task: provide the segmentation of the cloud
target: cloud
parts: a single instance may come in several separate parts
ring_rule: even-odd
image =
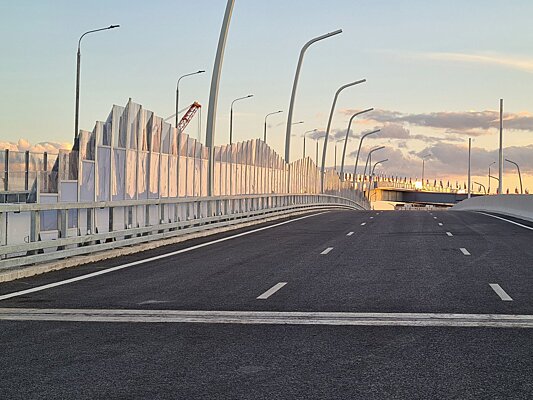
[[[434,164],[434,169],[440,176],[454,174],[466,174],[468,158],[468,150],[467,146],[441,142],[427,147],[416,154],[419,156],[429,153],[432,155],[428,162]],[[512,146],[504,148],[504,157],[516,162],[520,165],[521,171],[528,174],[533,173],[533,157],[530,156],[533,154],[533,145],[527,146]],[[488,171],[488,165],[498,160],[498,149],[488,150],[481,148],[472,148],[472,153],[471,166],[473,175],[487,175]],[[506,162],[505,169],[514,168]]]
[[[72,144],[67,142],[40,142],[32,145],[27,139],[20,139],[16,142],[0,141],[0,149],[2,150],[7,149],[11,151],[28,151],[37,153],[41,153],[46,152],[56,154],[62,149],[69,150],[72,148]]]
[[[427,127],[441,129],[447,133],[456,134],[467,134],[470,136],[477,136],[488,134],[490,129],[495,129],[499,128],[499,111],[490,110],[480,111],[445,112],[417,113],[410,114],[387,110],[377,109],[370,113],[367,118],[379,123],[390,124],[408,124],[414,126]],[[526,131],[533,131],[533,115],[526,112],[520,113],[504,113],[504,129]],[[348,114],[355,110],[348,109],[341,112]]]
[[[441,53],[435,52],[430,53],[414,54],[412,56],[431,60],[451,62],[473,63],[478,64],[499,66],[509,68],[526,72],[533,73],[533,59],[529,58],[522,58],[514,56],[492,53],[486,53],[482,54],[478,53],[461,53],[445,52]]]

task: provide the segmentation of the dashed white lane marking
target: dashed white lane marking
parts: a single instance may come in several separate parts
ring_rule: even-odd
[[[355,232],[350,232],[345,236],[352,236],[354,233]]]
[[[373,219],[375,217],[371,216],[370,215],[370,219]]]
[[[118,310],[108,309],[104,310],[84,309],[42,309],[0,308],[0,320],[27,321],[95,322],[114,323],[197,323],[220,324],[261,324],[284,325],[320,325],[343,326],[401,326],[424,327],[431,326],[452,327],[533,328],[533,315],[477,314],[385,313],[318,312],[281,312],[259,311],[220,311],[148,310]]]
[[[499,284],[489,284],[492,289],[496,292],[503,302],[504,301],[513,301],[513,299],[503,290]]]
[[[365,226],[366,224],[366,222],[364,222],[360,224],[362,225],[360,226]]]
[[[442,225],[444,224],[439,222],[438,225],[440,226],[444,226]]]
[[[437,217],[436,216],[433,217],[436,221]]]
[[[460,250],[465,256],[469,256],[472,254],[465,248],[460,248]]]
[[[327,254],[333,250],[333,247],[329,247],[327,248],[319,254],[325,255],[326,254]]]
[[[450,232],[446,232],[446,235],[451,237],[454,235]]]
[[[128,263],[72,278],[16,292],[9,293],[4,295],[0,295],[0,300],[3,300],[28,294],[72,283],[105,274],[134,266],[162,259],[174,256],[183,253],[198,249],[229,240],[287,224],[326,213],[327,211],[309,215],[259,228],[226,237],[203,243],[168,253]]]
[[[477,212],[479,213],[488,216],[505,221],[518,226],[531,230],[533,230],[533,227],[532,227],[513,221],[497,216],[482,212]]]
[[[273,294],[279,290],[288,283],[286,282],[280,282],[278,283],[256,298],[259,299],[267,299]]]

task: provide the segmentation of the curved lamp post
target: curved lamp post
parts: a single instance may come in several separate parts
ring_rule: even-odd
[[[285,155],[285,160],[288,164],[290,161],[290,150],[291,130],[292,118],[294,106],[295,97],[297,89],[298,81],[303,60],[306,50],[313,44],[319,41],[341,33],[343,33],[341,29],[316,37],[307,42],[301,49],[297,66],[294,79],[288,113],[286,132]]]
[[[110,26],[93,30],[88,31],[82,34],[78,41],[77,56],[77,64],[76,87],[75,110],[75,132],[74,137],[76,140],[78,136],[79,122],[79,103],[80,81],[81,57],[81,41],[85,35],[101,31],[108,30],[120,27],[120,25],[110,25]]]
[[[268,116],[280,113],[284,112],[282,111],[284,110],[280,110],[278,111],[272,112],[266,115],[264,121],[264,141],[266,144],[267,140],[267,118]]]
[[[485,185],[482,184],[477,182],[474,182],[474,184],[476,184],[480,186],[481,187],[483,187],[484,193],[484,194],[488,194],[487,193]]]
[[[363,178],[366,174],[367,169],[369,162],[369,161],[373,152],[380,150],[385,148],[385,146],[378,146],[380,147],[376,147],[370,150],[367,156],[366,162],[365,164],[365,168],[363,174]],[[370,173],[370,170],[369,171]]]
[[[204,70],[200,70],[195,72],[186,74],[179,77],[177,81],[176,92],[175,113],[176,111],[175,118],[175,127],[178,128],[179,118],[178,116],[179,112],[179,86],[181,79],[190,76],[200,74],[205,72]]]
[[[341,163],[340,175],[342,176],[344,171],[344,167],[345,157],[348,139],[351,126],[353,119],[359,115],[363,114],[370,111],[373,111],[373,107],[365,110],[356,113],[351,116],[346,133],[342,156]]]
[[[253,97],[253,94],[249,94],[249,95],[238,98],[232,101],[230,109],[230,121],[229,140],[229,141],[230,146],[233,142],[233,127],[232,129],[233,123],[233,106],[235,102],[245,99]]]
[[[324,176],[325,164],[327,149],[327,144],[333,115],[337,100],[340,93],[345,89],[352,86],[362,83],[366,82],[366,79],[362,79],[354,82],[349,83],[340,87],[336,92],[333,101],[330,112],[327,125],[323,148],[322,160],[321,167],[321,193],[323,193],[324,185]]]
[[[520,194],[523,194],[523,190],[522,183],[521,175],[519,165],[517,163],[506,158],[505,157],[505,161],[509,162],[510,163],[515,165],[517,169],[519,178],[520,186]]]
[[[356,157],[354,168],[353,181],[354,188],[355,188],[357,168],[358,164],[358,161],[362,144],[363,141],[367,136],[380,132],[380,128],[376,130],[372,131],[365,134],[361,136]],[[365,166],[365,170],[366,172],[366,168]]]
[[[370,175],[369,185],[368,196],[369,201],[370,199],[370,192],[373,181],[374,173],[375,169],[378,164],[381,164],[388,161],[388,159],[385,159],[378,161],[374,164]]]

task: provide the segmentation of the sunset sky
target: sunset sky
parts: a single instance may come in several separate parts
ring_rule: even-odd
[[[254,97],[235,104],[234,135],[236,141],[262,137],[264,116],[271,111],[285,110],[269,118],[269,143],[283,156],[285,125],[293,77],[301,46],[311,38],[341,28],[344,33],[311,46],[306,54],[296,100],[294,121],[305,121],[293,127],[292,160],[302,156],[302,132],[314,129],[324,131],[334,93],[343,84],[366,77],[367,82],[342,92],[333,121],[333,133],[339,139],[345,132],[351,113],[374,106],[375,111],[356,121],[348,148],[351,154],[357,149],[357,138],[363,130],[382,128],[382,132],[366,142],[366,146],[386,145],[380,155],[390,160],[382,170],[392,175],[420,176],[423,153],[433,155],[426,163],[427,178],[466,181],[468,137],[473,138],[472,169],[475,181],[487,184],[488,165],[497,159],[499,98],[505,99],[505,156],[521,165],[524,186],[533,191],[533,30],[531,26],[533,2],[526,0],[493,1],[351,0],[236,0],[223,66],[216,131],[216,144],[228,143],[229,110],[232,99],[252,93]],[[226,0],[166,1],[142,1],[0,0],[0,147],[27,149],[40,143],[38,150],[70,145],[73,136],[76,53],[78,37],[88,30],[119,23],[121,28],[88,36],[82,42],[81,129],[92,130],[96,120],[105,120],[113,104],[125,105],[129,98],[165,118],[174,112],[175,86],[178,76],[203,68],[208,72],[182,81],[180,109],[196,100],[202,104],[201,126],[194,120],[187,132],[205,142],[205,124],[212,68]],[[518,184],[514,167],[506,162],[504,187],[513,190]],[[328,165],[333,166],[333,141],[329,142]],[[314,156],[314,142],[308,141],[307,154]],[[354,165],[352,155],[346,163]]]

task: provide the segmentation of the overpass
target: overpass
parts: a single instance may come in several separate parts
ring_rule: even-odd
[[[384,180],[375,182],[369,194],[369,199],[374,202],[379,201],[397,203],[408,203],[420,205],[452,206],[469,197],[464,189],[459,189],[450,187],[433,185],[421,185],[421,182],[409,183],[411,182],[397,182]],[[478,192],[472,192],[470,196],[475,197],[483,195]]]

